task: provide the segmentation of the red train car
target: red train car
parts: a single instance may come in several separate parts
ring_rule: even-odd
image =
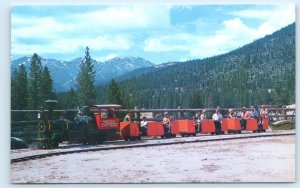
[[[171,133],[172,137],[176,137],[177,134],[180,134],[179,130],[179,126],[178,121],[173,121],[171,127]]]
[[[181,133],[181,136],[192,136],[190,135],[196,136],[196,132],[194,122],[193,120],[178,120],[176,121],[178,125],[178,131],[180,135]]]
[[[265,132],[267,128],[268,130],[269,126],[269,122],[268,118],[264,118],[262,119],[263,123],[263,127],[262,132]]]
[[[228,131],[228,134],[233,133],[241,133],[241,127],[240,120],[235,118],[224,118],[222,121],[222,131]]]
[[[164,131],[163,124],[161,122],[149,121],[148,124],[147,131],[147,135],[150,136],[162,136],[164,135]]]
[[[217,132],[216,131],[215,125],[213,120],[209,119],[204,119],[202,122],[202,133],[209,133],[213,134]]]
[[[125,140],[140,140],[141,138],[140,134],[139,123],[137,122],[120,122],[120,133],[121,137]]]
[[[258,132],[259,128],[258,130],[258,124],[257,119],[250,118],[252,119],[247,119],[246,124],[246,129],[247,131]]]

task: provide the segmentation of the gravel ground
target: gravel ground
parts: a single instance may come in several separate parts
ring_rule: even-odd
[[[282,136],[278,137],[256,138],[238,140],[209,142],[142,148],[123,149],[85,153],[73,154],[11,164],[11,183],[155,183],[220,182],[295,182],[295,136]]]
[[[283,131],[274,131],[263,133],[254,133],[248,132],[247,134],[244,130],[244,134],[233,134],[227,135],[229,134],[221,135],[215,135],[211,136],[211,135],[198,134],[197,136],[189,137],[185,137],[177,136],[176,138],[168,139],[160,139],[160,137],[156,139],[149,139],[148,137],[144,138],[143,137],[141,141],[131,141],[127,142],[123,140],[112,142],[105,142],[101,144],[90,145],[76,144],[71,144],[71,145],[63,143],[64,144],[60,143],[59,148],[53,149],[38,149],[32,148],[12,150],[10,152],[11,159],[15,159],[17,158],[35,155],[49,153],[63,152],[68,151],[73,151],[86,149],[90,149],[108,147],[115,147],[127,145],[131,145],[152,144],[161,143],[176,142],[200,140],[205,140],[216,139],[236,137],[253,136],[271,135],[277,133],[282,134],[291,133],[295,133],[295,130],[285,130]]]

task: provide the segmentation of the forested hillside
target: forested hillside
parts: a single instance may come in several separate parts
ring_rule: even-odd
[[[128,76],[117,79],[121,91],[123,103],[127,107],[131,107],[135,106],[149,108],[176,108],[181,105],[183,108],[224,107],[234,107],[249,106],[255,104],[266,104],[281,105],[290,104],[295,102],[295,24],[292,24],[274,33],[228,53],[221,55],[199,60],[193,60],[182,63],[178,63],[168,66],[164,66],[139,70],[131,73],[132,77],[128,78]],[[104,85],[97,88],[98,103],[107,103],[108,86]]]

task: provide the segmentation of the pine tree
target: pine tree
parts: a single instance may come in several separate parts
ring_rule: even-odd
[[[51,77],[50,73],[47,66],[45,66],[42,73],[41,82],[41,91],[42,97],[41,95],[42,101],[44,101],[49,99],[53,99],[54,95],[53,90],[53,81]]]
[[[109,103],[115,104],[119,104],[122,105],[122,102],[120,89],[117,83],[113,78],[109,84],[108,99]]]
[[[41,106],[43,105],[42,97],[41,92],[41,81],[42,69],[41,58],[35,53],[34,53],[31,59],[30,70],[28,80],[28,93],[29,97],[28,100],[28,104],[30,109],[37,109]]]
[[[93,69],[94,66],[93,65],[92,60],[89,53],[89,48],[87,47],[86,46],[85,57],[80,66],[80,71],[77,78],[78,92],[78,96],[80,105],[90,105],[95,103],[96,95],[95,89],[94,87],[95,77],[95,73]]]
[[[17,91],[17,84],[18,70],[16,67],[13,72],[13,74],[11,78],[11,109],[16,109],[17,107],[17,98],[18,100]]]
[[[28,108],[27,107],[27,103],[28,95],[27,88],[28,82],[27,77],[27,73],[24,65],[23,64],[18,68],[20,69],[15,69],[14,72],[12,79],[11,86],[11,108],[14,109],[20,110]],[[12,115],[12,119],[15,120],[20,120],[24,119],[24,114],[22,113],[19,114],[15,113],[13,114]]]

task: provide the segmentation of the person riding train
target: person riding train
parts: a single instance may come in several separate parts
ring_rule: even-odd
[[[229,109],[228,118],[232,119],[235,118],[237,117],[234,117],[234,110],[233,109]]]
[[[163,124],[164,128],[164,132],[167,133],[165,132],[170,132],[171,126],[170,128],[171,124],[171,121],[168,115],[168,112],[164,112]]]
[[[241,112],[241,117],[240,121],[241,125],[241,127],[244,131],[246,128],[246,121],[251,118],[251,112],[247,111],[246,108],[247,107],[243,107],[241,110],[242,114]]]
[[[197,126],[195,127],[197,131],[197,132],[201,132],[202,130],[202,123],[204,119],[207,119],[206,110],[204,110],[200,113],[202,114],[198,113],[196,116],[195,125]]]
[[[141,128],[141,132],[143,136],[146,136],[147,134],[148,122],[146,118],[147,117],[143,117],[141,123],[140,121]]]
[[[124,118],[123,122],[129,121],[129,123],[132,119],[131,118],[131,111],[128,111],[126,116]]]
[[[213,115],[212,118],[214,121],[215,126],[216,128],[216,132],[217,134],[221,132],[221,123],[223,116],[222,118],[222,114],[221,114],[219,109],[216,109],[216,111]]]

